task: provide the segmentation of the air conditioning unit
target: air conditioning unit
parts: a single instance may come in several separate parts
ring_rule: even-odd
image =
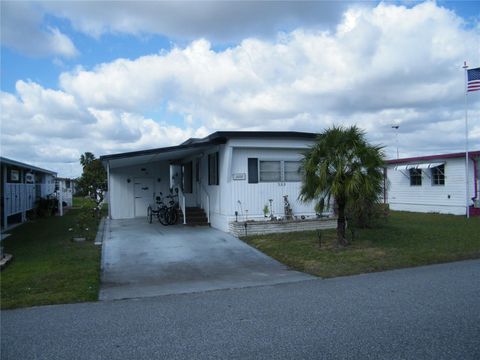
[[[25,182],[28,183],[34,183],[35,178],[34,175],[35,174],[30,173],[26,173],[25,176]]]

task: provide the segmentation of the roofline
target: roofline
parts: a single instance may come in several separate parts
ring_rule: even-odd
[[[215,145],[212,143],[200,143],[180,145],[160,148],[151,149],[122,153],[113,154],[109,155],[104,155],[99,158],[102,162],[110,160],[125,158],[140,156],[147,155],[152,155],[156,154],[172,152],[178,150],[200,147],[211,144],[211,145]]]
[[[131,152],[119,153],[108,155],[104,155],[99,158],[102,162],[110,160],[124,158],[172,152],[178,150],[200,147],[207,145],[214,145],[225,144],[229,139],[236,138],[262,138],[266,137],[277,138],[296,138],[315,139],[318,135],[315,133],[288,131],[217,131],[203,138],[191,138],[176,146],[165,147]]]
[[[16,166],[21,167],[40,172],[57,175],[57,172],[45,169],[35,166],[25,163],[20,162],[15,160],[3,157],[0,157],[0,163],[4,164],[3,163]]]
[[[458,153],[453,153],[437,155],[422,156],[398,159],[388,160],[387,159],[386,164],[399,164],[408,162],[419,161],[424,161],[437,160],[444,159],[459,158],[465,157],[465,152],[460,152]],[[469,158],[473,158],[480,157],[480,150],[469,151]]]

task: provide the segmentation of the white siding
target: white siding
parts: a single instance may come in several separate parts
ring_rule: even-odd
[[[111,215],[113,219],[134,218],[134,178],[149,178],[153,179],[154,185],[154,196],[158,196],[159,192],[168,193],[170,185],[170,179],[169,166],[168,162],[155,162],[151,163],[126,167],[110,169],[110,180],[109,184]],[[130,182],[126,181],[130,178]],[[144,171],[141,170],[143,167]]]
[[[466,213],[465,204],[466,198],[465,175],[465,159],[445,159],[445,185],[432,185],[430,169],[422,171],[422,186],[410,186],[410,180],[408,174],[408,170],[404,171],[395,170],[393,165],[388,166],[387,170],[388,188],[388,202],[392,210],[410,211],[417,212],[432,212],[447,213],[461,215]],[[474,197],[474,184],[473,163],[470,161],[470,197]]]
[[[314,203],[306,204],[298,200],[301,182],[270,182],[248,183],[248,158],[257,158],[261,160],[273,160],[294,161],[303,159],[302,153],[311,142],[305,140],[289,139],[274,140],[270,139],[240,139],[228,142],[223,153],[225,162],[222,167],[221,184],[226,191],[222,191],[223,200],[222,205],[222,214],[227,218],[222,221],[231,221],[235,219],[235,210],[239,215],[239,220],[244,220],[247,215],[249,219],[255,218],[264,219],[263,209],[265,205],[269,205],[269,199],[273,199],[272,208],[275,216],[284,216],[284,207],[283,196],[287,194],[294,216],[305,215],[315,217]],[[233,180],[233,174],[245,174],[244,180]]]
[[[41,192],[40,197],[44,198],[54,193],[55,191],[55,178],[54,176],[49,174],[45,174],[43,179],[42,181]]]
[[[210,202],[210,222],[212,227],[225,231],[228,231],[228,221],[225,220],[225,212],[224,208],[225,204],[225,196],[227,196],[225,185],[226,184],[225,179],[226,168],[227,164],[225,160],[225,148],[224,144],[219,146],[213,147],[200,158],[200,183],[203,185],[209,196]],[[208,155],[218,151],[219,155],[219,185],[208,185]],[[194,178],[195,176],[195,170],[194,172]]]
[[[35,204],[35,184],[11,183],[6,183],[4,186],[4,207],[5,215],[8,216],[19,213],[27,211],[33,209]]]

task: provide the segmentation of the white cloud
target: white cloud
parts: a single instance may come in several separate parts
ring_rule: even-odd
[[[281,33],[273,40],[249,38],[236,45],[221,51],[215,51],[208,40],[195,40],[186,46],[130,60],[122,59],[98,65],[91,69],[79,68],[60,75],[60,90],[46,89],[35,83],[18,81],[16,94],[2,93],[2,137],[9,145],[21,132],[30,143],[35,139],[75,150],[61,155],[73,162],[84,150],[100,154],[177,144],[191,136],[203,136],[213,130],[291,130],[320,131],[333,124],[357,124],[366,130],[371,140],[388,146],[387,151],[392,157],[395,151],[395,137],[391,124],[399,124],[400,154],[411,155],[432,152],[462,151],[463,145],[463,73],[461,67],[464,59],[473,59],[479,54],[469,45],[479,40],[479,28],[467,28],[455,14],[432,3],[423,3],[409,9],[383,3],[372,9],[349,9],[334,32],[298,28],[294,31]],[[471,124],[471,147],[480,148],[480,124]],[[480,115],[479,94],[472,94],[470,104],[472,120]],[[45,126],[52,133],[46,140]]]
[[[215,42],[235,42],[250,36],[272,37],[279,31],[288,31],[300,26],[319,26],[326,27],[336,24],[347,4],[339,2],[314,1],[308,2],[282,1],[118,1],[112,6],[112,2],[51,2],[47,1],[42,4],[50,13],[69,19],[77,30],[96,37],[106,33],[151,34],[151,33],[162,34],[175,39],[190,40],[203,37]]]
[[[32,3],[21,1],[2,1],[0,5],[2,14],[1,19],[1,44],[14,49],[24,54],[32,56],[45,56],[54,55],[69,58],[76,56],[78,51],[71,40],[57,28],[53,27],[42,27],[43,14],[43,10],[39,3]]]

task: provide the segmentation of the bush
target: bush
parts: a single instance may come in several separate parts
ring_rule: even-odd
[[[37,217],[54,216],[58,209],[58,200],[53,198],[41,198],[36,201],[35,208],[35,213]]]
[[[347,217],[351,226],[358,228],[372,228],[381,225],[382,220],[384,221],[388,218],[389,212],[389,205],[381,203],[371,201],[367,199],[360,199],[348,205],[346,211]]]

